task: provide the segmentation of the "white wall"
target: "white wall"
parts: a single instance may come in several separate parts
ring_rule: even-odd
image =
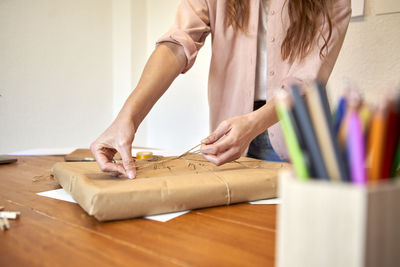
[[[209,134],[208,115],[207,89],[208,79],[208,72],[211,52],[209,39],[208,41],[200,52],[195,65],[188,73],[179,76],[168,90],[156,104],[140,126],[134,140],[134,145],[179,150],[194,146]],[[167,31],[174,21],[175,13],[179,0],[160,1],[152,0],[131,0],[132,33],[131,37],[132,49],[127,55],[132,52],[132,89],[136,86],[146,61],[155,48],[156,40]],[[127,91],[117,88],[114,102],[120,104],[113,108],[116,114],[127,97]]]
[[[359,87],[369,101],[373,101],[386,90],[391,88],[400,82],[400,13],[395,13],[384,15],[376,15],[376,7],[379,0],[365,0],[365,16],[362,18],[353,19],[350,23],[344,44],[337,62],[329,82],[329,92],[332,100],[336,100],[342,92],[343,78],[347,77]]]
[[[211,52],[209,39],[200,52],[193,68],[185,74],[179,76],[168,90],[153,108],[144,122],[139,128],[134,145],[153,147],[168,149],[187,149],[199,143],[204,138],[209,134],[207,91],[209,65]],[[152,0],[146,0],[147,57],[154,50],[156,41],[161,35],[167,31],[174,21],[175,13],[179,0],[160,1]],[[133,35],[133,43],[142,42],[142,38],[136,38]]]
[[[112,75],[113,86],[112,87],[114,96],[112,105],[113,107],[113,115],[116,116],[123,105],[124,101],[132,90],[132,64],[133,60],[132,55],[132,25],[131,0],[114,0],[112,3],[112,63],[113,70]]]
[[[147,27],[146,0],[112,0],[112,55],[113,99],[112,107],[113,109],[113,119],[118,114],[125,101],[137,84],[145,64],[148,56],[147,39]],[[146,122],[143,122],[139,130],[136,135],[134,144],[137,146],[147,146]]]
[[[131,89],[135,88],[140,78],[143,69],[148,57],[147,38],[147,12],[146,14],[147,6],[146,7],[147,0],[132,0],[131,9],[131,26],[132,34],[131,36],[132,50],[131,54],[132,66]],[[134,145],[139,146],[147,146],[147,130],[146,119],[141,125],[138,130],[135,137]],[[116,108],[121,109],[118,107],[113,107]]]
[[[79,146],[87,147],[110,122],[112,117],[112,72],[111,35],[112,25],[111,0],[72,0],[68,1],[56,0],[14,0],[0,2],[0,153],[7,153],[26,149]]]

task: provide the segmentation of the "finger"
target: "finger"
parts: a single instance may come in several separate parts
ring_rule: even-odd
[[[200,149],[200,152],[204,154],[209,154],[216,155],[224,152],[232,147],[233,143],[232,137],[228,136],[226,138],[221,141],[220,142],[208,145],[203,144]]]
[[[121,155],[123,164],[123,168],[125,169],[125,174],[131,179],[135,178],[136,174],[136,170],[135,163],[134,158],[133,160],[131,149],[132,149],[130,145],[126,146],[123,146],[119,147],[118,151]]]
[[[105,172],[118,172],[124,174],[125,174],[125,170],[124,170],[123,166],[122,166],[111,161],[111,160],[116,152],[112,148],[108,148],[103,144],[93,143],[90,147],[91,151],[95,158],[101,170]]]
[[[207,160],[216,165],[219,166],[226,163],[237,159],[240,157],[240,153],[238,153],[236,148],[232,148],[222,153],[221,153],[217,155],[203,154],[203,157]]]
[[[102,171],[107,172],[113,173],[112,174],[113,176],[117,176],[115,174],[117,173],[126,175],[128,176],[124,168],[121,164],[119,164],[112,162],[107,162],[100,167]]]
[[[220,123],[216,130],[212,133],[206,138],[201,141],[202,144],[209,144],[214,143],[229,132],[231,128],[230,123],[226,122],[228,121],[222,121],[224,122]]]

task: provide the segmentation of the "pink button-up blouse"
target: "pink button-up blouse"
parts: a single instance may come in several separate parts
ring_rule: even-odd
[[[225,28],[225,0],[182,0],[178,8],[174,25],[157,42],[172,42],[183,46],[187,59],[187,65],[184,72],[190,69],[194,62],[199,49],[203,46],[206,37],[211,33],[212,39],[212,54],[209,73],[208,92],[209,98],[211,130],[215,130],[219,123],[228,118],[252,112],[254,99],[257,46],[258,18],[259,14],[260,0],[250,0],[250,16],[247,34],[240,31],[235,33],[232,27]],[[267,42],[267,89],[267,100],[273,98],[279,88],[287,88],[290,81],[303,82],[316,79],[324,83],[328,80],[341,48],[351,15],[351,9],[350,0],[335,0],[332,15],[333,30],[327,54],[324,58],[320,58],[319,52],[323,39],[319,40],[319,45],[302,61],[291,64],[287,61],[283,61],[281,55],[281,45],[289,25],[289,20],[286,1],[282,0],[271,0],[268,7]],[[267,129],[273,147],[277,154],[284,160],[289,160],[279,122]],[[321,23],[321,31],[327,33],[328,29],[327,24]]]

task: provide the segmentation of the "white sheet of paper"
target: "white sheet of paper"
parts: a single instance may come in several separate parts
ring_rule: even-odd
[[[66,192],[63,188],[59,189],[53,190],[37,193],[37,195],[51,198],[65,201],[74,203],[78,203],[71,197],[71,195]],[[176,212],[157,215],[147,216],[143,218],[163,222],[165,222],[190,212],[190,210],[185,210],[187,211]]]
[[[37,195],[51,198],[65,201],[74,203],[78,203],[71,197],[71,195],[66,192],[63,188],[59,189],[53,190],[37,193]]]
[[[188,210],[184,211],[177,212],[162,214],[149,216],[145,216],[144,218],[157,221],[164,222],[165,222],[190,212],[190,210]]]
[[[277,198],[272,198],[270,199],[266,199],[254,201],[248,202],[251,204],[262,204],[266,205],[277,204],[281,204],[281,199]]]

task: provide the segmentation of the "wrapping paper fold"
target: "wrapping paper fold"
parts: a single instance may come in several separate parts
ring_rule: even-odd
[[[72,196],[86,212],[101,221],[124,219],[184,210],[208,207],[275,197],[277,193],[277,183],[278,171],[290,165],[283,163],[269,162],[246,158],[241,158],[234,162],[217,167],[206,161],[200,155],[190,154],[182,158],[165,158],[159,157],[154,161],[138,161],[137,179],[131,180],[123,176],[115,177],[101,171],[96,162],[64,162],[56,163],[53,167],[53,173],[55,178],[64,189],[69,192]]]

